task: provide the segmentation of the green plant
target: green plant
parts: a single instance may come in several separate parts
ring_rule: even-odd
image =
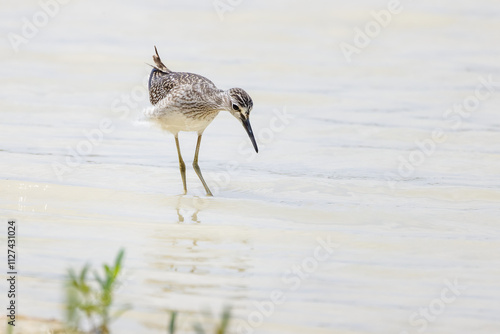
[[[169,330],[168,333],[171,334],[175,334],[175,330],[176,326],[175,327],[177,315],[178,314],[177,311],[172,311],[168,329]]]
[[[118,280],[122,267],[122,263],[125,251],[121,249],[116,258],[113,266],[103,264],[103,273],[101,276],[97,271],[93,271],[93,279],[89,278],[90,267],[87,263],[77,274],[71,267],[68,271],[68,276],[66,282],[66,328],[63,334],[83,334],[82,323],[84,320],[86,324],[91,327],[90,333],[99,334],[110,334],[110,323],[115,320],[130,307],[125,307],[111,313],[114,294],[118,285]],[[224,334],[228,333],[228,328],[231,317],[231,311],[229,307],[226,307],[221,315],[221,319],[214,329],[214,334]],[[172,310],[169,323],[167,330],[169,334],[175,334],[178,312]],[[208,333],[202,324],[198,322],[193,325],[193,328],[197,334],[204,334]],[[206,322],[209,324],[213,323],[209,318]]]
[[[122,268],[122,263],[124,255],[123,249],[118,253],[113,266],[103,265],[104,272],[102,276],[96,271],[93,272],[94,276],[94,281],[89,279],[88,274],[90,269],[90,265],[85,265],[78,274],[72,269],[68,269],[68,277],[66,283],[66,324],[69,332],[78,332],[81,328],[82,318],[85,319],[92,328],[92,333],[101,334],[110,334],[109,327],[111,322],[117,318],[129,308],[127,307],[123,308],[111,314],[111,307],[113,303],[114,292],[118,284],[118,277]]]
[[[228,329],[230,318],[231,320],[231,311],[230,307],[226,307],[223,312],[221,318],[220,323],[216,327],[213,334],[226,334]],[[177,311],[172,311],[171,314],[168,330],[168,334],[175,334],[176,323],[177,315]],[[193,325],[193,328],[197,334],[205,334],[207,333],[204,329],[200,322],[198,322]]]

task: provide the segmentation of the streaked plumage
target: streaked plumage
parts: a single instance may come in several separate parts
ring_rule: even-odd
[[[203,131],[213,120],[221,110],[227,110],[241,122],[249,135],[256,151],[258,150],[249,121],[249,115],[253,107],[253,102],[249,95],[241,88],[232,88],[226,91],[217,88],[214,83],[201,75],[184,72],[173,72],[162,63],[155,46],[155,54],[153,58],[155,64],[151,72],[149,80],[149,93],[150,101],[154,107],[145,115],[155,121],[164,129],[174,134],[177,146],[182,179],[185,193],[187,192],[185,177],[185,166],[180,151],[178,140],[178,131],[196,131],[198,135],[198,141],[193,165],[209,196],[211,193],[202,176],[197,161],[200,142]]]

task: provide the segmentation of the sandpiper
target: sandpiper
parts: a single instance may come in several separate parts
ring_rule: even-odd
[[[186,168],[181,154],[178,136],[179,131],[195,131],[199,133],[193,163],[193,167],[204,187],[208,196],[213,196],[203,177],[198,162],[198,156],[202,135],[207,126],[211,123],[221,110],[227,110],[240,121],[250,138],[257,153],[258,149],[249,120],[249,116],[253,106],[252,98],[241,88],[232,88],[225,91],[217,88],[214,83],[201,75],[184,72],[174,72],[167,68],[162,62],[155,45],[154,65],[149,78],[149,93],[150,101],[154,107],[148,112],[146,116],[158,122],[163,129],[170,132],[174,135],[178,154],[179,164],[185,194],[187,193],[186,178]]]

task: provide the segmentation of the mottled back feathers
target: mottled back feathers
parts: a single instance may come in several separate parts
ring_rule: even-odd
[[[182,94],[195,93],[198,91],[204,96],[208,98],[221,91],[208,79],[198,74],[183,72],[170,72],[166,73],[154,67],[150,74],[149,83],[149,91],[150,101],[154,106],[163,99],[169,96],[169,94]],[[179,96],[180,99],[183,96]]]
[[[207,102],[212,109],[214,103],[221,103],[220,95],[220,91],[212,81],[198,74],[183,72],[173,72],[166,67],[161,60],[155,47],[156,54],[152,56],[155,63],[149,77],[149,93],[150,101],[153,105],[157,105],[162,100],[170,97],[171,100],[186,100],[186,102],[198,98],[200,103]],[[217,100],[211,102],[211,98]]]

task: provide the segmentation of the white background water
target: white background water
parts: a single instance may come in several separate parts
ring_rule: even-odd
[[[243,1],[220,17],[211,1],[69,1],[15,52],[9,40],[9,33],[22,35],[23,24],[42,10],[38,2],[6,0],[0,6],[0,200],[1,220],[18,220],[19,314],[26,317],[63,319],[63,283],[67,268],[112,261],[119,248],[126,248],[124,284],[117,294],[117,305],[130,304],[134,307],[113,324],[113,333],[165,333],[169,310],[180,310],[184,333],[206,308],[217,317],[224,305],[233,306],[233,331],[263,333],[493,333],[500,332],[500,120],[500,84],[482,87],[483,80],[500,82],[500,8],[496,1],[401,1],[402,10],[348,61],[338,45],[354,42],[356,27],[362,30],[374,19],[371,12],[387,9],[388,1]],[[205,132],[199,162],[215,197],[208,199],[190,165],[196,141],[195,134],[181,133],[181,145],[188,168],[188,196],[180,196],[182,188],[173,136],[137,120],[148,105],[145,84],[154,44],[170,69],[204,74],[221,88],[242,87],[253,97],[252,123],[261,151],[255,156],[244,130],[228,113],[221,113]],[[314,260],[319,238],[337,244],[332,253]],[[96,133],[102,120],[109,120],[112,130],[94,138],[98,144],[89,146],[85,133]],[[262,312],[257,305],[268,305],[273,290],[284,292],[284,302]],[[470,111],[447,114],[451,107],[465,104]],[[89,151],[78,159],[72,156],[77,149]],[[474,100],[477,87],[485,98]],[[431,142],[438,131],[446,137]],[[0,235],[5,253],[6,232]],[[250,331],[248,322],[260,325]]]

